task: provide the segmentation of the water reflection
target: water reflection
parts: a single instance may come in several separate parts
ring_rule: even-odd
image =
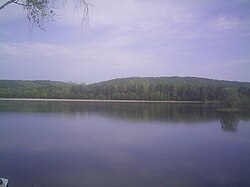
[[[69,186],[80,187],[86,186],[95,187],[117,186],[122,187],[150,187],[154,186],[161,187],[171,186],[176,187],[220,187],[237,186],[246,187],[250,186],[250,171],[249,167],[250,159],[249,115],[241,112],[235,113],[225,113],[216,111],[216,106],[174,104],[114,103],[39,102],[0,101],[0,172],[1,176],[9,178],[11,186],[28,187],[34,186],[39,187],[52,187],[56,186],[65,187]],[[236,132],[236,128],[238,133],[223,133],[225,132]]]
[[[191,124],[203,124],[200,122],[216,121],[220,121],[221,129],[227,132],[236,132],[238,127],[239,119],[250,120],[250,114],[246,112],[220,112],[215,109],[221,106],[217,105],[211,105],[189,104],[177,104],[155,103],[94,103],[88,102],[84,103],[78,102],[49,102],[31,101],[33,102],[25,101],[0,101],[0,112],[24,112],[47,113],[53,115],[60,115],[62,114],[67,117],[75,117],[79,115],[83,117],[89,114],[96,114],[107,117],[122,120],[129,121],[127,120],[138,122],[154,121],[163,122],[160,124],[174,124],[176,125],[185,123],[186,125]]]
[[[225,132],[236,132],[237,130],[238,125],[239,123],[239,119],[238,119],[236,114],[235,113],[227,112],[226,113],[222,113],[220,117],[220,121],[221,127]]]

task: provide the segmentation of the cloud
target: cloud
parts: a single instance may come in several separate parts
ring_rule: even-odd
[[[231,59],[229,60],[225,60],[222,62],[212,62],[208,64],[203,64],[202,66],[198,67],[197,68],[198,71],[205,71],[212,72],[221,71],[222,68],[224,71],[233,70],[231,71],[235,70],[240,67],[243,69],[248,68],[248,67],[250,64],[250,59]]]
[[[14,69],[18,68],[24,72],[27,71],[27,76],[34,74],[37,76],[43,74],[42,76],[48,79],[61,80],[67,80],[69,81],[74,80],[90,82],[106,79],[113,74],[114,77],[118,77],[121,74],[128,75],[138,70],[142,67],[144,67],[143,72],[149,70],[154,62],[155,59],[154,54],[149,51],[146,53],[130,50],[123,50],[117,45],[113,46],[113,44],[109,45],[98,45],[94,44],[76,45],[59,45],[39,43],[0,43],[0,50],[1,52],[0,57],[2,60],[0,63],[1,69],[0,71],[2,75],[14,68]],[[93,72],[98,76],[93,76]],[[113,73],[110,73],[112,69]]]
[[[194,19],[196,19],[193,13],[189,10],[184,7],[180,6],[172,1],[154,1],[146,0],[148,1],[132,0],[122,1],[108,0],[97,1],[92,1],[92,5],[90,5],[90,11],[89,16],[90,20],[88,30],[99,29],[105,29],[115,34],[120,34],[137,31],[137,32],[148,32],[152,35],[153,34],[159,34],[159,31],[164,30],[164,34],[173,34],[174,25],[178,27],[183,27],[193,23]],[[82,16],[81,12],[75,12],[73,8],[68,8],[61,13],[60,23],[67,25],[79,25],[80,22],[81,24]]]
[[[110,0],[91,0],[89,16],[90,20],[87,29],[80,35],[83,12],[74,10],[74,1],[69,1],[56,12],[61,16],[56,17],[56,22],[46,25],[46,32],[35,33],[32,43],[20,39],[21,32],[20,25],[15,26],[18,20],[12,21],[4,27],[0,28],[0,32],[6,39],[1,40],[0,47],[1,52],[0,73],[4,73],[18,64],[23,64],[27,67],[32,66],[34,70],[33,74],[42,76],[42,69],[46,75],[49,70],[53,80],[57,76],[64,80],[83,80],[94,81],[124,76],[142,75],[183,75],[194,74],[195,68],[204,67],[203,72],[211,66],[216,66],[215,61],[220,61],[218,69],[223,69],[223,63],[228,63],[229,58],[241,59],[241,55],[249,57],[247,50],[249,46],[249,15],[246,11],[244,14],[234,7],[245,6],[242,2],[225,4],[226,1],[201,1],[191,0],[187,1],[169,0],[128,0],[124,1]],[[20,68],[25,72],[24,67],[18,66]]]
[[[237,17],[229,16],[220,16],[218,17],[210,23],[211,26],[217,29],[222,30],[226,30],[235,29],[240,28],[238,27],[242,24]]]
[[[204,2],[198,2],[194,0],[184,2],[169,0],[161,0],[157,1],[147,0],[128,0],[124,1],[110,0],[91,0],[89,7],[89,22],[87,29],[89,33],[98,33],[99,36],[112,39],[124,35],[130,35],[130,37],[140,41],[145,40],[160,40],[176,38],[182,38],[191,39],[195,38],[216,36],[216,32],[236,29],[239,27],[245,27],[245,26],[240,19],[234,16],[226,15],[213,15],[208,11],[218,4],[218,1]],[[80,29],[84,14],[82,9],[77,10],[75,7],[76,6],[75,1],[69,1],[63,5],[58,5],[59,8],[55,10],[59,16],[54,17],[57,21],[55,24],[76,29]],[[211,15],[210,17],[204,16],[204,14]]]
[[[88,59],[88,60],[96,58],[101,58],[98,60],[103,61],[103,58],[113,59],[113,61],[121,61],[124,59],[131,59],[134,55],[135,59],[141,55],[131,52],[133,51],[120,50],[116,44],[116,48],[113,48],[113,45],[98,45],[94,44],[80,45],[60,45],[40,43],[0,43],[1,56],[7,56],[10,58],[41,57],[55,57],[70,58],[75,59],[77,58]]]

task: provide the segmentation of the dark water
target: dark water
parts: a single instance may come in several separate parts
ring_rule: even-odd
[[[40,102],[0,101],[0,176],[10,179],[10,187],[86,187],[191,187],[250,187],[250,115],[246,113],[218,112],[214,106],[171,104],[157,104],[99,103]]]

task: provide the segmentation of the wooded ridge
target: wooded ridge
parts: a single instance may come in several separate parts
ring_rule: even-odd
[[[0,98],[39,98],[70,99],[99,99],[122,100],[148,100],[171,101],[199,101],[203,102],[210,101],[222,101],[229,107],[241,106],[242,107],[249,108],[250,98],[250,83],[248,82],[227,81],[193,77],[134,77],[130,78],[125,78],[115,79],[87,85],[68,82],[64,82],[43,80],[37,80],[33,81],[27,80],[0,80]]]

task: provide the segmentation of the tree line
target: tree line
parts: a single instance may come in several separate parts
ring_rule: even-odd
[[[245,82],[225,81],[191,77],[155,77],[141,78],[136,77],[130,78],[116,79],[87,85],[83,84],[59,82],[53,81],[30,81],[8,80],[0,80],[0,98],[49,98],[64,99],[62,98],[71,99],[90,99],[133,100],[149,100],[172,101],[198,101],[202,102],[213,101],[221,101],[229,107],[241,106],[242,107],[249,108],[250,98],[250,83]]]

